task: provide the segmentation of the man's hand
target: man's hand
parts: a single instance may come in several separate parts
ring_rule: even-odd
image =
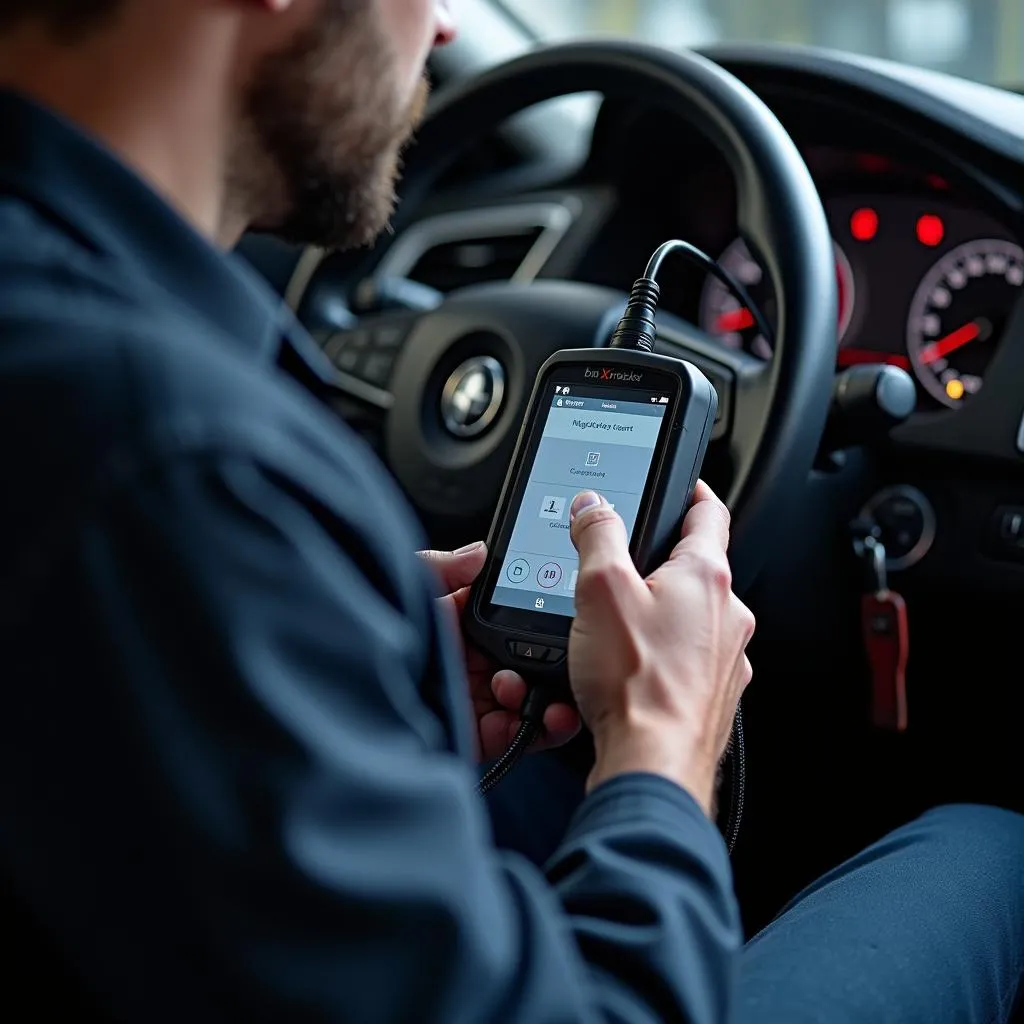
[[[705,484],[700,483],[684,523],[682,537],[668,561],[644,581],[631,562],[624,523],[608,503],[590,491],[577,496],[572,507],[572,538],[581,558],[575,598],[577,611],[569,642],[569,675],[583,720],[594,734],[597,759],[589,781],[591,787],[616,775],[639,770],[664,775],[687,789],[710,814],[717,768],[728,741],[739,698],[753,674],[745,652],[754,630],[754,617],[732,592],[728,558],[729,512]]]
[[[477,724],[478,756],[484,761],[496,759],[506,750],[520,724],[518,713],[527,695],[527,683],[514,671],[501,671],[479,650],[464,642],[464,656],[469,684],[469,694]],[[461,630],[460,620],[470,594],[470,587],[484,566],[487,554],[486,546],[481,542],[453,552],[424,551],[419,555],[430,563],[440,575],[446,596],[439,599],[457,630]],[[580,718],[576,710],[565,704],[553,704],[545,711],[543,732],[533,750],[548,749],[566,744],[580,729]]]

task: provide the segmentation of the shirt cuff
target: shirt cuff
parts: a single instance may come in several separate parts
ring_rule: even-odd
[[[624,825],[657,825],[661,830],[674,833],[683,841],[709,843],[718,848],[725,863],[729,863],[727,847],[719,831],[693,796],[677,784],[662,776],[646,773],[628,773],[603,783],[586,797],[571,821],[563,845],[610,828],[618,828]]]

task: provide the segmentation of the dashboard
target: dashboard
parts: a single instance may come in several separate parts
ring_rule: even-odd
[[[1024,409],[1018,381],[1024,380],[1024,193],[1022,189],[1024,99],[1011,93],[893,67],[862,67],[852,57],[752,48],[712,55],[762,97],[794,141],[809,167],[831,227],[841,303],[836,334],[836,368],[883,362],[904,369],[916,384],[917,408],[906,421],[834,458],[824,453],[808,494],[820,485],[836,504],[820,518],[843,523],[880,509],[916,516],[910,542],[888,543],[903,586],[959,583],[990,592],[1024,587]],[[761,258],[739,238],[734,175],[711,143],[685,121],[634,99],[606,97],[573,129],[587,136],[582,157],[510,161],[504,139],[479,142],[412,208],[400,206],[392,232],[373,251],[302,255],[281,290],[306,324],[332,326],[339,299],[363,316],[363,284],[405,278],[436,294],[488,282],[563,279],[603,286],[624,297],[656,248],[668,238],[683,238],[717,259],[742,281],[771,324],[778,310]],[[767,361],[773,353],[749,313],[699,267],[670,259],[660,273],[662,308],[699,327],[716,343]],[[349,422],[379,451],[384,441],[373,408],[389,368],[380,361],[362,371],[338,364],[353,400],[344,407]],[[712,446],[709,474],[732,472],[728,445]],[[849,537],[827,538],[848,558]],[[547,135],[552,146],[565,134],[561,123]]]
[[[901,197],[875,193],[838,195],[825,203],[834,238],[839,298],[837,368],[866,363],[888,363],[912,372],[919,387],[922,408],[946,407],[958,408],[981,393],[986,371],[1024,283],[1024,251],[1000,224],[974,210],[961,208],[936,195]],[[724,345],[747,350],[763,360],[772,358],[771,344],[755,329],[752,315],[714,278],[703,289],[697,322]],[[741,239],[734,240],[719,257],[721,263],[743,283],[773,323],[776,302],[761,265]]]
[[[1024,256],[1013,215],[985,196],[952,180],[945,167],[914,162],[855,136],[852,144],[804,141],[801,151],[816,181],[832,231],[840,299],[836,369],[867,363],[888,363],[911,372],[918,389],[918,411],[924,413],[962,408],[983,398],[988,369],[1005,338],[1009,321],[1024,287]],[[776,300],[762,262],[738,234],[735,224],[736,199],[728,169],[698,140],[685,133],[663,145],[653,187],[659,196],[673,196],[669,207],[646,213],[643,203],[622,200],[640,190],[640,177],[626,169],[619,187],[620,205],[592,241],[573,276],[596,283],[621,286],[648,251],[666,237],[679,236],[706,250],[740,281],[774,328],[777,314]],[[683,265],[664,270],[662,306],[700,326],[723,346],[742,349],[763,361],[772,358],[772,344],[757,330],[753,317],[721,282]],[[633,130],[650,136],[650,114],[643,113],[619,125],[621,145],[628,150]]]

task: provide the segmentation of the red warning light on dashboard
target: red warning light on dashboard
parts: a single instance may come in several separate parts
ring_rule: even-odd
[[[933,248],[939,246],[944,239],[945,227],[941,217],[931,214],[925,214],[918,219],[916,229],[918,239],[921,244]]]
[[[850,230],[854,239],[861,242],[869,242],[876,237],[879,226],[879,217],[876,211],[870,208],[860,208],[852,214],[850,222]]]

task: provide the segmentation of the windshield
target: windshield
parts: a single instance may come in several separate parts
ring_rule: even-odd
[[[557,40],[599,34],[626,35],[672,47],[695,47],[714,42],[766,41],[790,44],[809,44],[890,59],[991,83],[1012,84],[1024,81],[1024,8],[1023,0],[503,0],[504,4],[543,38]]]

